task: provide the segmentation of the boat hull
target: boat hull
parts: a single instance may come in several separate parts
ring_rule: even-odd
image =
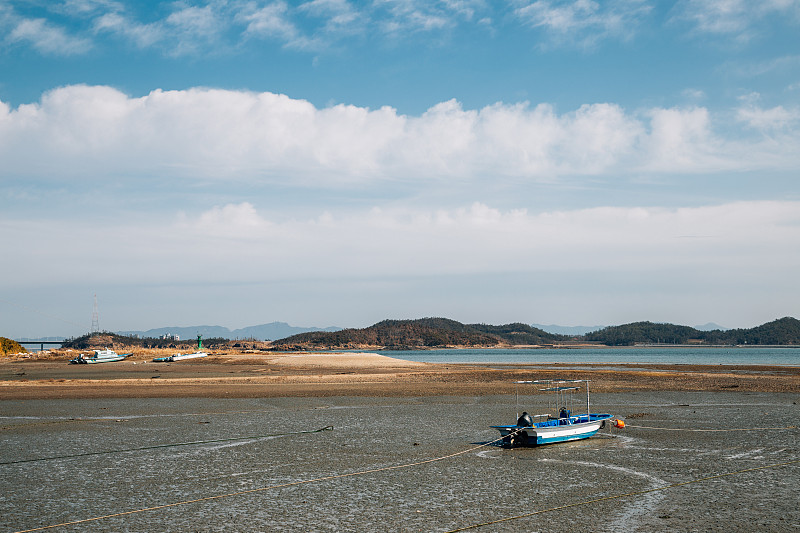
[[[189,354],[175,354],[171,356],[155,358],[154,357],[153,362],[175,362],[184,360],[188,359],[203,358],[208,356],[208,354],[204,352],[196,352]]]
[[[594,414],[584,415],[536,423],[528,427],[522,427],[514,425],[502,426],[490,426],[499,431],[506,445],[519,445],[536,446],[578,440],[593,437],[604,425],[605,421],[613,417],[609,414]]]
[[[129,354],[128,354],[111,357],[100,357],[96,358],[92,357],[84,358],[77,358],[70,361],[70,363],[75,364],[94,364],[112,362],[116,362],[124,360]]]
[[[171,357],[171,361],[177,361],[189,359],[202,358],[207,357],[208,354],[204,352],[197,352],[189,354],[177,354]]]

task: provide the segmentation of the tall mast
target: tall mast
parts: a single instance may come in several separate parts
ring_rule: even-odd
[[[589,380],[585,380],[586,384],[587,400],[587,422],[590,421],[590,412],[589,393]]]
[[[92,328],[91,333],[99,333],[99,316],[97,298],[95,293],[94,298],[92,318]]]

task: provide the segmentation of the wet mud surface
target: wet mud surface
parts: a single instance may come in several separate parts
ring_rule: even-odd
[[[492,522],[469,531],[797,531],[800,527],[800,463],[781,464],[800,459],[800,434],[795,427],[800,421],[799,395],[792,393],[726,392],[633,392],[592,394],[593,411],[614,413],[627,419],[625,430],[605,429],[592,439],[537,448],[505,449],[495,445],[480,446],[500,436],[488,425],[514,422],[514,395],[206,399],[132,399],[2,400],[0,404],[0,530],[18,531],[183,502],[198,501],[49,529],[53,531],[404,531],[442,532]],[[539,398],[522,396],[520,406],[534,412]],[[740,473],[677,486],[672,485],[734,472]],[[328,426],[333,430],[304,433]],[[291,486],[274,486],[319,479]]]

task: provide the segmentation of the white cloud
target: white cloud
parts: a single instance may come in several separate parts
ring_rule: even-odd
[[[427,2],[421,2],[414,0],[377,0],[374,5],[384,7],[390,15],[387,19],[381,19],[380,25],[387,33],[392,35],[414,33],[420,31],[428,31],[441,29],[453,25],[455,21],[451,17],[449,13],[441,11],[436,7]]]
[[[364,31],[369,21],[365,13],[358,11],[355,7],[345,0],[313,0],[299,6],[298,11],[306,13],[313,17],[321,18],[325,20],[325,24],[322,30],[325,33],[338,37],[351,34],[358,34]]]
[[[753,105],[747,105],[737,109],[737,118],[751,127],[763,132],[788,131],[794,126],[795,128],[800,122],[800,109],[788,109],[782,106],[777,106],[772,108],[766,109]]]
[[[693,101],[701,101],[707,98],[706,92],[700,89],[690,88],[682,90],[681,95],[688,100]]]
[[[370,2],[351,2],[347,0],[311,0],[303,2],[288,2],[284,0],[252,0],[161,3],[158,10],[148,10],[146,15],[137,14],[134,7],[123,2],[96,0],[69,0],[62,3],[43,4],[49,18],[19,19],[17,26],[7,37],[8,41],[29,43],[43,53],[73,54],[86,52],[92,45],[98,31],[122,36],[141,48],[158,47],[167,55],[181,56],[241,49],[252,38],[274,40],[284,47],[316,53],[334,50],[354,36],[364,37],[369,43],[419,41],[422,34],[435,42],[448,37],[455,28],[471,26],[490,32],[505,31],[508,21],[519,20],[525,26],[546,32],[546,38],[540,39],[540,48],[567,44],[590,49],[606,39],[629,41],[652,23],[654,8],[647,0],[615,0],[604,2],[593,0],[513,0],[507,4],[491,3],[484,0],[444,0],[437,2],[418,0],[374,0]],[[683,0],[671,10],[668,21],[688,21],[695,32],[705,35],[731,36],[744,43],[762,31],[764,20],[779,17],[783,23],[796,24],[800,19],[800,0],[767,0],[760,2],[741,0]],[[13,8],[0,6],[0,19],[18,19]],[[72,35],[60,24],[69,19]]]
[[[612,2],[596,2],[592,0],[538,0],[531,3],[526,2],[515,10],[515,14],[524,22],[533,27],[546,29],[558,36],[561,41],[567,40],[584,47],[592,46],[602,39],[613,38],[625,40],[629,39],[637,32],[642,21],[653,8],[641,0],[632,0]]]
[[[94,29],[98,32],[109,32],[121,35],[130,40],[140,48],[148,48],[165,39],[166,35],[163,24],[158,23],[142,24],[130,20],[121,14],[116,12],[102,14],[94,20]]]
[[[93,14],[92,27],[96,33],[107,33],[124,37],[140,48],[163,47],[165,54],[171,56],[182,56],[195,54],[200,51],[212,50],[222,42],[222,36],[233,21],[231,16],[224,8],[224,4],[210,3],[202,7],[188,6],[176,2],[175,9],[163,18],[149,23],[138,22],[123,6],[112,4],[105,7],[105,11]]]
[[[92,47],[91,41],[85,38],[69,35],[63,28],[55,26],[44,19],[20,19],[15,25],[6,38],[6,40],[13,43],[22,42],[27,42],[43,54],[49,55],[66,56],[85,53]]]
[[[278,1],[265,6],[259,9],[243,11],[237,16],[247,24],[245,34],[258,35],[277,38],[291,44],[298,41],[299,30],[290,19],[289,14],[289,7],[287,3],[282,1]]]
[[[58,269],[48,260],[10,261],[0,266],[4,286],[23,287],[47,279],[49,283],[72,283],[90,279],[99,283],[256,283],[310,279],[395,278],[399,277],[548,272],[638,273],[680,271],[712,276],[719,271],[748,285],[772,272],[790,288],[800,263],[800,202],[745,202],[693,208],[602,207],[579,210],[530,213],[525,210],[500,210],[478,203],[465,208],[434,210],[375,208],[370,210],[328,213],[309,219],[271,219],[248,202],[215,207],[203,213],[179,216],[173,219],[123,220],[101,226],[77,220],[54,223],[42,220],[0,220],[0,234],[10,248],[34,242],[51,257],[59,257]]]
[[[747,42],[758,34],[758,25],[762,19],[771,16],[781,16],[786,21],[800,21],[800,3],[796,0],[766,0],[755,2],[747,0],[684,0],[675,5],[676,18],[690,21],[694,26],[696,32],[706,34],[729,35],[741,42]]]
[[[711,131],[711,118],[706,108],[691,108],[689,109],[656,109],[651,111],[651,131],[647,141],[648,160],[644,162],[645,169],[682,172],[722,170],[737,165],[732,161],[725,161],[728,155],[725,150],[714,137]]]
[[[748,142],[745,130],[727,132],[728,138],[715,133],[714,117],[704,108],[657,108],[631,114],[615,104],[586,104],[575,111],[559,114],[549,105],[497,104],[472,111],[453,100],[439,104],[418,116],[401,115],[389,106],[375,110],[343,105],[319,109],[308,102],[277,94],[205,89],[154,92],[134,99],[110,87],[68,86],[45,93],[40,103],[22,105],[14,109],[0,103],[0,154],[6,175],[30,176],[40,180],[103,180],[110,176],[160,176],[162,180],[236,180],[254,182],[278,181],[293,186],[334,187],[345,184],[377,184],[385,180],[464,182],[489,178],[552,182],[566,176],[621,176],[643,173],[701,173],[758,168],[781,171],[798,168],[798,127],[794,112],[779,108],[766,112],[740,110],[740,117],[751,125],[781,122],[782,136],[765,143],[761,137]]]

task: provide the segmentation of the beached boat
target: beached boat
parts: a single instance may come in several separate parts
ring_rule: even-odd
[[[72,364],[89,364],[121,361],[133,354],[130,353],[124,354],[117,354],[114,350],[104,349],[102,350],[94,350],[94,354],[92,356],[86,357],[82,354],[80,354],[69,362]]]
[[[208,354],[204,352],[195,352],[187,354],[176,353],[171,356],[154,358],[152,362],[173,362],[188,359],[207,357]]]
[[[175,362],[188,359],[201,358],[209,356],[207,353],[202,351],[202,338],[199,334],[197,338],[198,343],[198,347],[196,351],[192,353],[186,354],[177,353],[170,356],[154,358],[152,362]]]
[[[548,405],[556,414],[548,413],[530,416],[526,411],[518,419],[515,425],[499,425],[490,427],[498,430],[503,438],[503,444],[507,446],[534,446],[588,438],[594,435],[607,423],[613,423],[614,415],[605,413],[591,413],[589,401],[589,380],[547,381],[521,381],[516,384],[533,384],[546,385],[541,391],[555,393],[549,396]],[[572,415],[573,394],[580,389],[579,383],[586,383],[586,413]]]

